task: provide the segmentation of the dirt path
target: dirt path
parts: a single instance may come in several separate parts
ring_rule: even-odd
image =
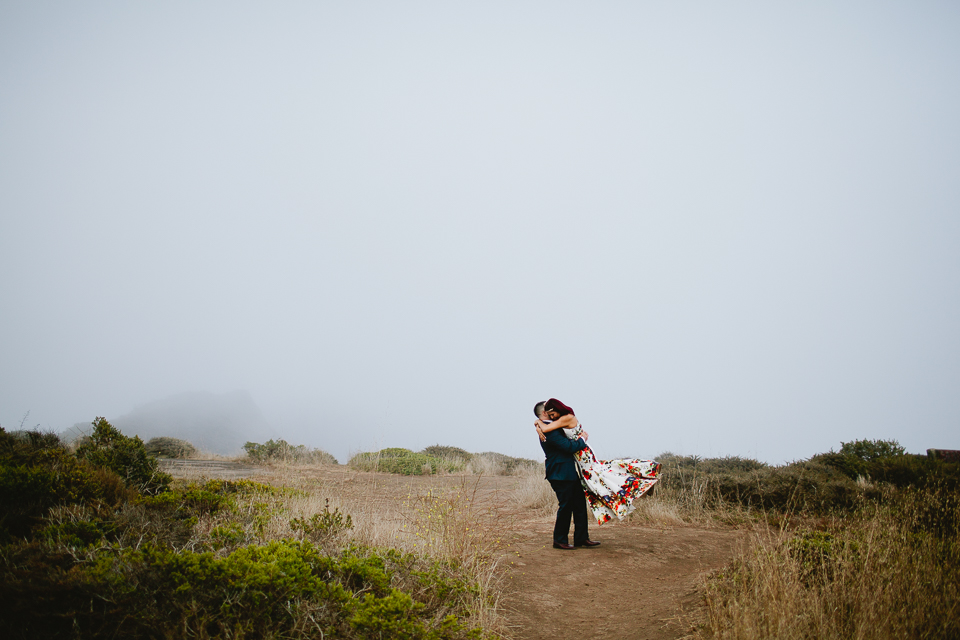
[[[704,621],[703,600],[697,589],[704,575],[729,563],[745,535],[734,529],[686,525],[662,526],[629,522],[590,526],[590,538],[602,542],[599,548],[564,551],[552,548],[553,516],[509,505],[518,479],[502,476],[463,479],[453,476],[405,476],[355,472],[342,466],[304,468],[296,473],[299,482],[318,483],[347,502],[358,500],[396,505],[410,495],[429,489],[477,483],[484,500],[499,504],[498,516],[506,546],[500,560],[508,587],[503,609],[512,637],[521,640],[555,640],[605,638],[649,640],[673,640],[691,636],[697,623]],[[217,477],[227,478],[254,477],[262,481],[284,481],[272,469],[222,461],[165,461],[164,469],[178,478]]]
[[[556,640],[602,638],[665,640],[688,637],[693,631],[693,625],[703,619],[702,602],[697,587],[703,575],[730,562],[741,537],[738,531],[684,526],[665,528],[627,523],[591,527],[591,537],[602,543],[598,548],[563,551],[552,548],[552,519],[529,524],[516,532],[512,557],[504,558],[512,587],[510,600],[507,604],[508,618],[517,638],[533,640]]]

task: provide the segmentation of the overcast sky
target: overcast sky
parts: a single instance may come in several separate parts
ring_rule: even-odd
[[[846,2],[37,2],[1,0],[0,25],[0,425],[61,429],[185,391],[249,391],[278,436],[338,455],[394,445],[416,449],[437,443],[539,458],[531,405],[553,395],[575,408],[599,456],[677,454],[750,456],[774,463],[803,458],[855,439],[897,439],[910,451],[960,447],[960,4],[953,1]]]

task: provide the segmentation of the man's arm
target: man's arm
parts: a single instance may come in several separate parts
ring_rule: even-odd
[[[546,439],[543,445],[552,449],[558,450],[572,455],[588,446],[582,437],[574,440],[569,439],[560,432],[554,431],[546,434]]]

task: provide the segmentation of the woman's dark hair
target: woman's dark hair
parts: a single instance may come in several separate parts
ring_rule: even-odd
[[[545,402],[545,410],[550,411],[556,411],[560,416],[569,415],[575,415],[573,409],[555,398],[552,398]]]

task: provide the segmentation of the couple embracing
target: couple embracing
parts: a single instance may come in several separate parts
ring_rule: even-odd
[[[661,465],[654,461],[634,459],[598,460],[586,442],[589,436],[579,423],[572,409],[558,400],[552,399],[539,403],[533,408],[537,419],[535,424],[545,456],[546,477],[556,494],[559,503],[553,537],[553,547],[566,550],[599,546],[600,542],[589,540],[587,502],[599,525],[615,518],[621,520],[635,509],[635,500],[651,491],[659,478]],[[574,540],[571,546],[568,538],[571,516],[574,522]]]

